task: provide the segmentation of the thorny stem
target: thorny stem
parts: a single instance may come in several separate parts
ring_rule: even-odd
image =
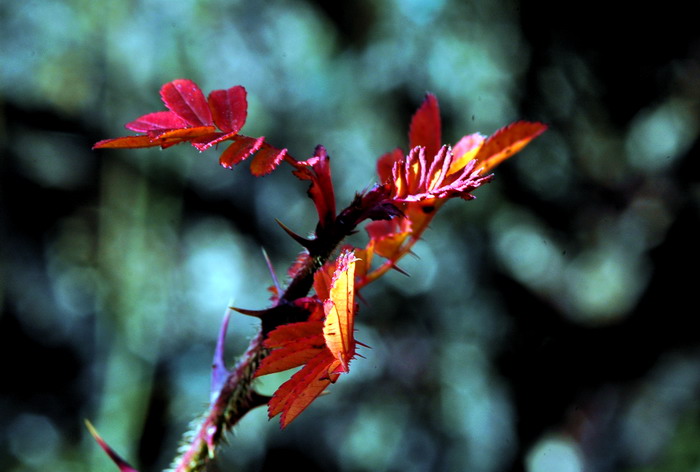
[[[304,320],[308,313],[292,304],[294,300],[306,296],[312,287],[314,273],[327,262],[335,250],[347,236],[352,233],[360,222],[371,216],[372,207],[366,205],[377,205],[377,200],[365,201],[358,196],[347,208],[340,213],[333,223],[324,227],[317,227],[315,238],[311,240],[308,249],[309,255],[304,265],[297,273],[279,299],[276,305],[263,312],[261,329],[250,342],[246,351],[229,375],[215,400],[208,411],[192,430],[184,435],[180,454],[173,463],[171,470],[177,472],[203,472],[215,456],[216,448],[224,438],[224,433],[234,427],[246,413],[259,406],[266,404],[269,399],[253,391],[254,375],[259,365],[270,352],[262,345],[266,335],[278,326],[292,322]]]
[[[252,386],[255,371],[262,360],[268,353],[262,344],[264,338],[261,330],[251,341],[247,350],[227,379],[207,414],[196,426],[194,430],[185,434],[183,438],[183,446],[180,450],[180,455],[174,462],[171,470],[178,472],[196,472],[206,470],[206,466],[215,455],[215,449],[222,439],[224,432],[232,427],[249,411],[258,406],[265,404],[267,399],[253,391]]]

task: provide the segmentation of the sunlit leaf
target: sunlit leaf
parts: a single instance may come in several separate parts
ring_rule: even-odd
[[[339,374],[332,373],[338,362],[328,350],[324,349],[286,382],[281,385],[274,394],[268,405],[268,416],[271,418],[281,413],[280,423],[282,428],[287,426],[322,393],[329,385],[337,380]]]
[[[329,299],[324,301],[324,309],[326,316],[323,328],[323,334],[327,345],[332,354],[340,363],[341,372],[348,372],[350,360],[355,356],[354,319],[356,310],[354,285],[355,279],[355,258],[353,252],[343,252],[338,258],[335,271],[329,293]]]
[[[471,161],[477,154],[484,143],[486,138],[482,135],[478,133],[475,133],[465,136],[456,143],[452,150],[454,158],[447,175],[450,175],[463,169],[469,161]]]
[[[498,130],[486,140],[475,157],[478,162],[478,167],[482,170],[482,174],[488,172],[503,161],[519,151],[535,138],[541,134],[547,129],[546,125],[536,122],[519,121],[511,124]]]

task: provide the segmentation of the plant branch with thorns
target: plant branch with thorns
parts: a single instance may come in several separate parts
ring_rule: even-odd
[[[247,118],[246,90],[241,86],[212,91],[207,98],[193,81],[178,79],[164,85],[159,92],[167,110],[147,114],[127,124],[125,128],[140,134],[101,141],[95,144],[94,149],[159,147],[164,148],[187,142],[200,151],[227,143],[219,159],[222,167],[231,168],[249,158],[253,176],[264,176],[286,163],[298,179],[309,182],[308,194],[316,209],[319,219],[312,237],[304,238],[281,223],[277,224],[304,248],[288,270],[290,282],[282,288],[273,273],[274,284],[269,309],[254,310],[232,307],[226,312],[215,350],[211,380],[211,402],[209,408],[185,435],[171,470],[178,472],[203,471],[213,459],[227,432],[248,412],[257,407],[267,405],[269,418],[280,415],[281,428],[287,426],[344,373],[348,372],[359,342],[354,337],[354,321],[358,311],[356,300],[359,290],[393,269],[403,273],[397,264],[413,247],[444,203],[451,198],[474,199],[472,192],[492,179],[491,169],[520,150],[547,128],[542,123],[519,121],[500,129],[488,138],[477,133],[465,136],[453,146],[443,145],[438,101],[429,93],[410,123],[408,154],[398,148],[380,157],[377,164],[378,183],[368,190],[356,194],[348,206],[337,212],[329,158],[325,148],[319,145],[311,157],[302,161],[293,158],[286,150],[272,146],[262,137],[254,138],[239,133]],[[260,330],[232,369],[228,369],[224,360],[224,341],[231,310],[260,318]],[[299,367],[298,371],[269,397],[255,391],[255,378]],[[107,445],[88,422],[90,432],[122,472],[136,471]],[[343,242],[364,223],[369,239],[365,247],[353,247]]]

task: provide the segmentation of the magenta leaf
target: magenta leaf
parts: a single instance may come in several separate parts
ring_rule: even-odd
[[[162,99],[167,108],[175,113],[192,126],[209,126],[213,125],[212,115],[205,97],[201,90],[193,81],[185,79],[177,79],[162,86],[160,93]]]
[[[142,116],[131,122],[126,124],[125,128],[136,132],[145,133],[156,130],[162,130],[183,128],[187,126],[187,123],[178,115],[171,111],[160,111],[158,112],[150,113]]]
[[[244,87],[240,86],[235,86],[226,90],[216,90],[211,92],[208,98],[208,102],[213,118],[214,122],[219,129],[225,133],[236,133],[242,128],[245,123],[247,115],[247,108],[246,91]]]

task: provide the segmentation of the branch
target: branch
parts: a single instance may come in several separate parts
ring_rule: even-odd
[[[198,472],[206,470],[226,432],[233,428],[246,413],[259,406],[267,404],[269,398],[254,391],[253,384],[255,372],[262,361],[270,352],[263,345],[266,335],[279,326],[305,320],[309,315],[308,311],[293,304],[294,301],[307,295],[313,284],[314,273],[327,262],[333,253],[346,237],[354,232],[358,224],[369,218],[388,218],[397,211],[385,203],[383,190],[378,188],[354,199],[352,203],[335,218],[332,223],[317,227],[315,238],[306,241],[306,247],[309,253],[307,258],[275,305],[259,312],[241,311],[261,318],[262,326],[235,367],[229,374],[210,408],[189,432],[185,433],[178,457],[174,460],[170,470],[176,472]]]

